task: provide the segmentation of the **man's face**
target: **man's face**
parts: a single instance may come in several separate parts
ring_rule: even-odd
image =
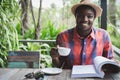
[[[83,6],[85,7],[79,7],[79,9],[76,9],[79,11],[76,11],[76,16],[75,14],[77,27],[78,33],[80,31],[84,32],[82,31],[90,31],[93,24],[95,18],[95,14],[93,10],[90,8]]]

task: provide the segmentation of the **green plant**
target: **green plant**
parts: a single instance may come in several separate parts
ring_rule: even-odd
[[[107,30],[109,33],[111,38],[112,44],[119,48],[120,48],[120,43],[119,45],[120,41],[120,35],[117,30],[116,27],[111,24],[108,24]]]
[[[19,7],[16,2],[15,0],[1,0],[0,3],[0,30],[1,28],[0,33],[0,67],[6,67],[7,65],[7,55],[9,54],[7,54],[9,50],[17,50],[19,48],[18,37],[17,32],[15,28],[17,23],[20,23],[16,21],[18,20],[17,16],[19,15]]]
[[[16,29],[13,27],[11,26],[13,25],[7,24],[5,25],[3,25],[1,29],[1,33],[0,36],[1,34],[0,39],[0,48],[1,46],[0,53],[0,57],[1,55],[0,59],[4,61],[1,61],[1,62],[0,66],[3,67],[5,67],[7,63],[6,64],[7,60],[7,54],[9,50],[15,50],[19,49],[18,37]],[[5,63],[2,63],[3,62]]]
[[[55,40],[57,35],[59,35],[57,34],[66,28],[66,26],[62,26],[64,25],[58,27],[53,24],[55,23],[52,23],[49,19],[47,23],[48,24],[45,24],[42,28],[41,32],[40,39],[49,40]]]

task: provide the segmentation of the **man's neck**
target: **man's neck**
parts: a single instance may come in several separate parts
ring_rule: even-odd
[[[87,37],[92,31],[92,29],[88,31],[77,31],[81,39],[83,39]]]

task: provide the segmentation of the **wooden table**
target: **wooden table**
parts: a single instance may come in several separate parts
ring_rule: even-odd
[[[15,68],[11,68],[13,69],[7,68],[0,68],[0,80],[36,80],[34,79],[27,79],[23,76],[27,74],[27,73],[39,71],[41,69],[31,69],[29,68],[25,69],[21,68],[23,69]],[[71,70],[63,70],[63,72],[59,74],[55,75],[45,75],[45,76],[44,80],[120,80],[120,73],[105,75],[106,76],[102,79],[98,78],[83,78],[79,79],[81,78],[77,79],[71,79],[70,75],[71,77]]]

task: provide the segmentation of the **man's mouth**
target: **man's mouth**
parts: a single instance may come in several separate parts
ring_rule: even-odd
[[[88,23],[81,23],[82,26],[88,26]]]

